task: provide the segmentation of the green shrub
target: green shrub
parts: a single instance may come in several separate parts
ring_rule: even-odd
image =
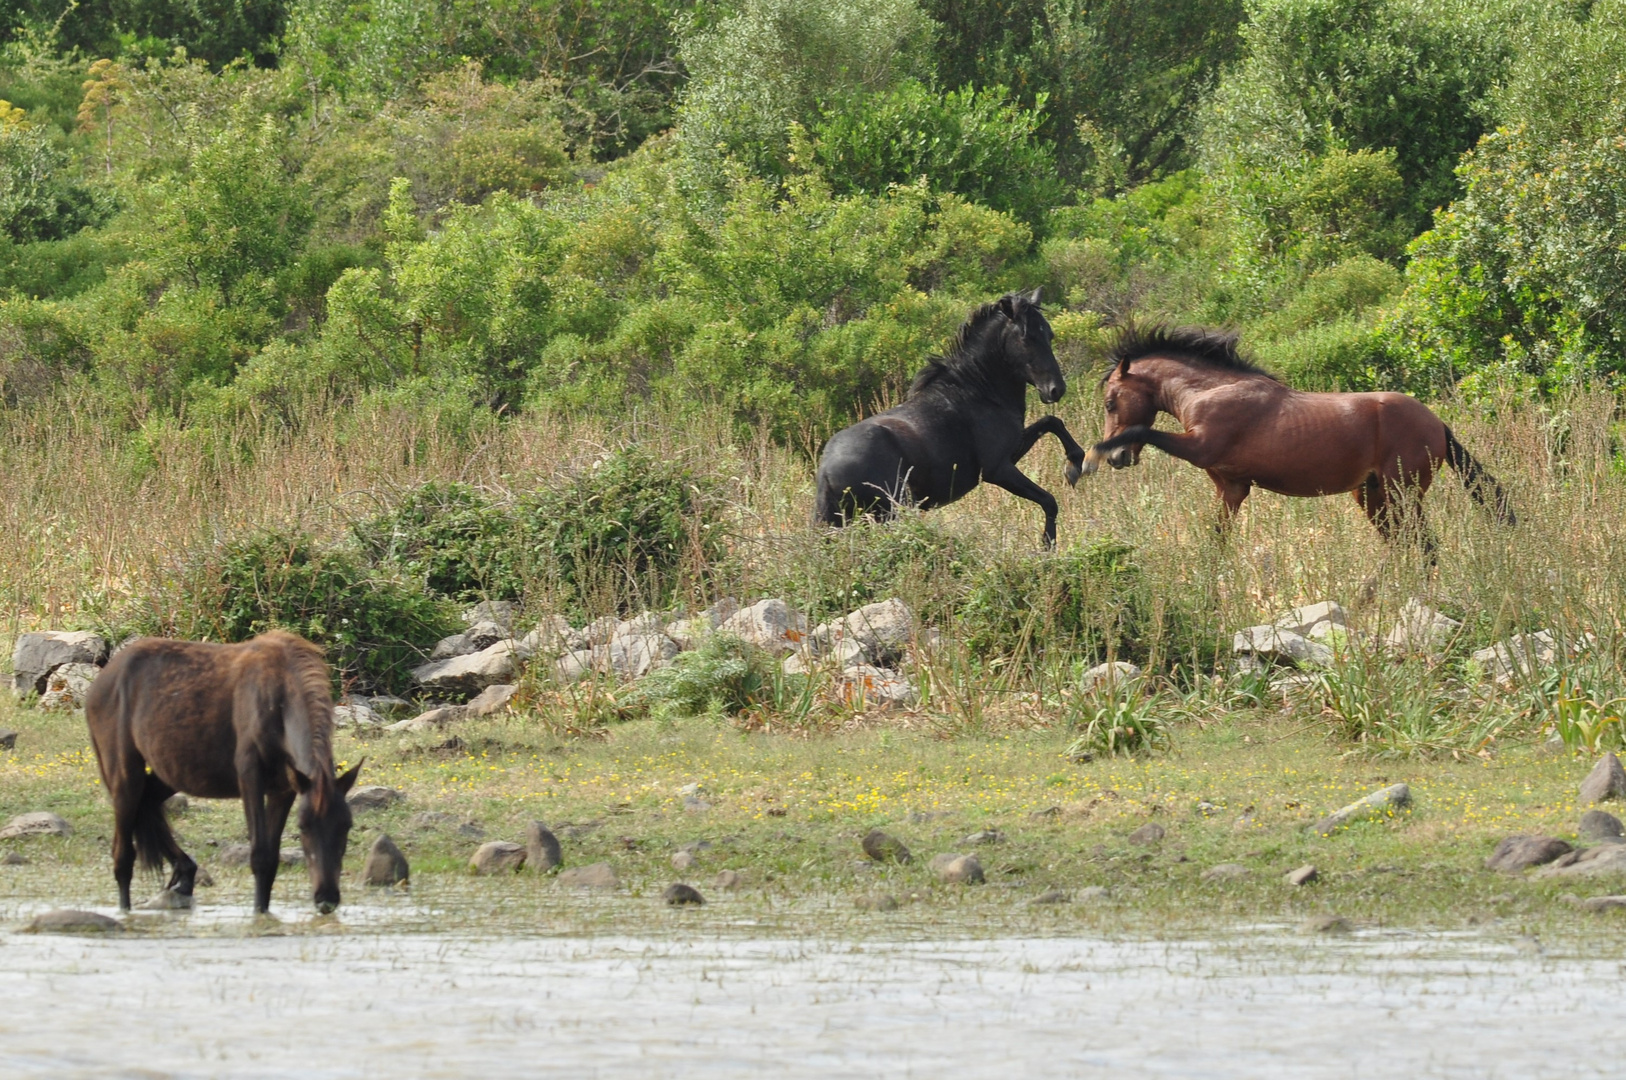
[[[822,531],[811,539],[811,548],[775,551],[764,557],[754,585],[765,594],[785,597],[815,620],[837,617],[863,605],[894,597],[903,599],[928,624],[950,618],[964,595],[966,581],[979,560],[971,545],[946,529],[941,518],[923,513],[907,511],[892,523],[878,524],[865,518],[840,530]]]
[[[1031,661],[1055,651],[1103,655],[1109,650],[1126,659],[1147,660],[1153,621],[1132,547],[1112,540],[1097,540],[1077,551],[1009,557],[992,562],[974,577],[955,624],[972,653],[1015,657]]]
[[[652,672],[637,682],[622,704],[644,708],[661,717],[678,717],[711,714],[733,715],[765,705],[776,705],[787,693],[786,677],[779,673],[777,661],[764,651],[728,634],[718,634],[707,637],[697,649],[680,654],[670,665]],[[791,681],[799,685],[801,678],[792,676]]]
[[[1066,750],[1068,758],[1086,762],[1096,756],[1134,756],[1168,749],[1173,745],[1170,725],[1160,710],[1160,703],[1147,693],[1143,684],[1134,681],[1127,684],[1104,685],[1096,690],[1073,699],[1068,706],[1066,720],[1068,727],[1079,732]]]
[[[228,642],[242,641],[271,629],[286,629],[325,647],[342,682],[397,691],[409,685],[409,673],[433,644],[462,626],[454,606],[427,593],[420,586],[383,573],[344,547],[324,545],[300,531],[267,529],[227,541],[196,556],[162,594],[154,596],[119,619],[115,634],[139,633]]]
[[[434,594],[460,602],[518,598],[523,590],[524,546],[510,507],[494,503],[491,498],[467,484],[429,482],[407,493],[392,509],[355,525],[353,531],[367,557],[375,564],[393,566]]]

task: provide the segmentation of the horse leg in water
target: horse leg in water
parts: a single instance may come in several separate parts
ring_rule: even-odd
[[[1038,504],[1045,512],[1044,546],[1048,549],[1054,548],[1057,534],[1056,524],[1059,504],[1052,495],[1020,471],[1012,462],[1000,462],[996,469],[984,473],[983,480],[1019,497]]]
[[[1025,428],[1011,459],[1013,465],[1018,464],[1043,434],[1053,434],[1062,444],[1068,463],[1066,478],[1069,485],[1074,486],[1083,474],[1084,450],[1071,435],[1064,423],[1059,417],[1052,415],[1044,417]]]
[[[132,751],[123,763],[122,775],[106,777],[114,812],[114,825],[112,847],[115,880],[118,888],[120,911],[131,910],[131,884],[137,856],[135,841],[146,778],[145,763]]]

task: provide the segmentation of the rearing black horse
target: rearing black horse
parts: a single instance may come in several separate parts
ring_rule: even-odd
[[[1073,485],[1080,476],[1085,453],[1057,416],[1047,416],[1024,428],[1026,388],[1033,384],[1046,404],[1057,402],[1065,393],[1065,381],[1052,349],[1053,331],[1040,310],[1040,290],[1029,295],[1010,293],[975,310],[960,328],[946,356],[932,359],[915,377],[904,403],[837,432],[824,447],[817,475],[815,520],[839,526],[862,514],[888,521],[905,501],[926,509],[951,503],[985,481],[1039,505],[1045,511],[1045,544],[1055,545],[1057,501],[1019,470],[1017,464],[1045,432],[1060,439],[1068,460],[1067,481]]]

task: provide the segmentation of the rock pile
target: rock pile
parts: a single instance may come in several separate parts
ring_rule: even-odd
[[[39,706],[45,709],[82,709],[85,694],[102,666],[106,664],[110,651],[107,641],[99,635],[82,631],[44,631],[21,634],[16,640],[12,661],[12,690],[19,697],[35,692],[41,696]]]

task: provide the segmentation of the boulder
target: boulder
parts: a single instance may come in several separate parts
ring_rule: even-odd
[[[558,874],[556,880],[561,886],[580,889],[615,889],[619,884],[617,876],[612,866],[604,861],[579,867],[566,868]]]
[[[979,861],[975,855],[967,854],[945,853],[933,857],[929,865],[939,881],[948,884],[979,884],[985,882],[984,873]]]
[[[719,624],[717,631],[734,635],[775,655],[783,655],[796,649],[807,635],[806,619],[781,599],[772,598],[763,600],[732,615]]]
[[[1148,846],[1156,844],[1163,840],[1167,831],[1159,824],[1155,822],[1148,822],[1130,833],[1127,837],[1128,843],[1144,846]]]
[[[701,905],[705,903],[703,896],[692,886],[682,883],[674,883],[663,890],[662,899],[670,906]]]
[[[868,665],[859,665],[840,672],[830,683],[828,691],[833,699],[856,709],[876,707],[886,710],[912,707],[917,699],[915,688],[897,672]]]
[[[816,656],[811,648],[801,648],[786,657],[781,668],[786,674],[804,675],[820,667],[841,671],[868,666],[868,655],[864,647],[858,641],[848,638],[838,640],[820,656]]]
[[[1276,620],[1275,627],[1314,640],[1319,640],[1329,636],[1334,629],[1348,630],[1347,612],[1337,603],[1330,600],[1293,609]]]
[[[13,655],[13,688],[19,696],[30,692],[45,693],[45,677],[63,664],[78,663],[100,666],[107,661],[109,654],[108,641],[93,632],[45,631],[20,634],[16,640]]]
[[[1487,869],[1508,873],[1519,873],[1531,867],[1548,864],[1572,851],[1572,846],[1563,840],[1547,836],[1520,834],[1507,837],[1500,841],[1485,863]]]
[[[716,630],[721,623],[739,611],[739,602],[731,597],[724,597],[697,615],[671,623],[665,629],[665,633],[685,651],[697,648],[706,636]]]
[[[1626,844],[1603,844],[1596,847],[1569,853],[1534,871],[1531,876],[1537,878],[1560,877],[1589,877],[1613,875],[1626,875]]]
[[[507,841],[490,841],[480,846],[471,858],[470,867],[476,874],[489,875],[507,872],[516,872],[524,866],[526,859],[526,849],[519,844]]]
[[[125,928],[118,920],[95,912],[70,909],[56,909],[36,916],[27,926],[27,931],[37,933],[97,933],[120,932]]]
[[[468,712],[467,707],[459,705],[449,705],[436,707],[416,716],[390,724],[384,730],[394,733],[412,733],[436,730],[444,725],[467,718]]]
[[[1575,655],[1584,645],[1586,640],[1565,644],[1549,629],[1529,634],[1518,634],[1501,643],[1473,652],[1470,658],[1477,663],[1486,676],[1501,684],[1510,684],[1520,678],[1539,678],[1552,669],[1563,654]]]
[[[14,730],[6,729],[0,729],[0,750],[14,750],[19,733]]]
[[[556,657],[566,652],[588,647],[587,639],[579,632],[571,628],[566,620],[559,616],[548,616],[516,642],[516,652],[523,661],[535,656]]]
[[[493,684],[512,683],[517,673],[514,643],[504,640],[473,653],[428,663],[412,670],[413,679],[425,689],[433,692],[474,694]]]
[[[581,649],[567,652],[557,658],[554,667],[555,681],[564,684],[570,684],[586,678],[596,670],[595,649]]]
[[[487,600],[476,604],[462,613],[462,617],[465,623],[471,626],[488,623],[496,625],[505,638],[512,630],[519,610],[516,602],[503,600]]]
[[[1611,842],[1626,836],[1622,823],[1617,817],[1604,811],[1593,809],[1583,814],[1579,822],[1578,835],[1582,841]]]
[[[609,642],[605,659],[610,669],[622,680],[632,681],[669,664],[680,652],[678,644],[659,631],[647,632],[636,631],[623,635],[619,634]]]
[[[466,715],[473,717],[487,716],[504,711],[517,690],[516,684],[494,684],[488,686],[472,699],[464,707]]]
[[[611,636],[612,641],[618,637],[644,636],[660,634],[664,631],[665,619],[656,612],[646,611],[618,622]]]
[[[541,821],[531,821],[527,828],[526,863],[532,870],[541,873],[549,871],[562,864],[562,848],[556,836]]]
[[[671,855],[671,864],[675,870],[682,872],[693,868],[698,863],[698,858],[693,851],[681,850]]]
[[[21,814],[11,819],[9,823],[0,829],[0,840],[39,836],[69,836],[72,831],[70,824],[57,814],[45,810]]]
[[[1283,660],[1297,664],[1326,665],[1334,659],[1333,651],[1325,645],[1292,631],[1269,625],[1259,625],[1236,632],[1233,636],[1233,654],[1250,657],[1260,661]]]
[[[879,666],[897,662],[914,639],[916,626],[914,615],[904,602],[894,598],[863,606],[842,618],[816,627],[808,636],[808,643],[815,655],[822,656],[834,649],[840,641],[856,642],[868,662]]]
[[[1396,651],[1415,654],[1436,654],[1446,648],[1460,629],[1462,624],[1423,604],[1415,598],[1409,598],[1402,607],[1396,623],[1385,637],[1385,644]]]
[[[593,620],[583,627],[579,633],[586,647],[590,648],[607,644],[614,635],[620,620],[612,616],[602,616]]]
[[[1112,661],[1095,665],[1084,672],[1080,679],[1080,688],[1088,694],[1103,689],[1110,689],[1126,686],[1141,677],[1143,671],[1138,665],[1123,661]]]
[[[1312,864],[1306,864],[1287,873],[1283,878],[1287,883],[1296,887],[1303,886],[1318,880],[1319,875],[1316,867]]]
[[[892,862],[907,864],[912,860],[912,856],[905,844],[879,829],[872,829],[861,841],[863,852],[872,860],[878,862]]]
[[[1606,801],[1626,799],[1626,773],[1614,752],[1606,752],[1583,781],[1578,792],[1578,804],[1585,805]]]
[[[354,812],[364,812],[383,809],[405,800],[405,793],[399,790],[379,785],[367,785],[353,789],[346,800]]]
[[[372,729],[386,726],[385,718],[367,704],[343,704],[334,707],[332,715],[333,727],[340,728]]]
[[[47,711],[69,711],[83,708],[86,696],[92,683],[102,669],[94,664],[76,662],[60,665],[48,674],[45,679],[46,688],[38,703],[38,708]]]
[[[1409,788],[1405,783],[1399,783],[1369,794],[1323,818],[1315,827],[1316,832],[1325,837],[1357,820],[1391,817],[1398,811],[1409,807],[1411,800]]]
[[[409,878],[409,864],[404,854],[389,835],[379,835],[372,845],[362,871],[362,878],[365,885],[385,887],[407,882]]]
[[[737,891],[742,885],[744,880],[740,873],[730,868],[719,871],[714,881],[714,887],[727,891]]]

